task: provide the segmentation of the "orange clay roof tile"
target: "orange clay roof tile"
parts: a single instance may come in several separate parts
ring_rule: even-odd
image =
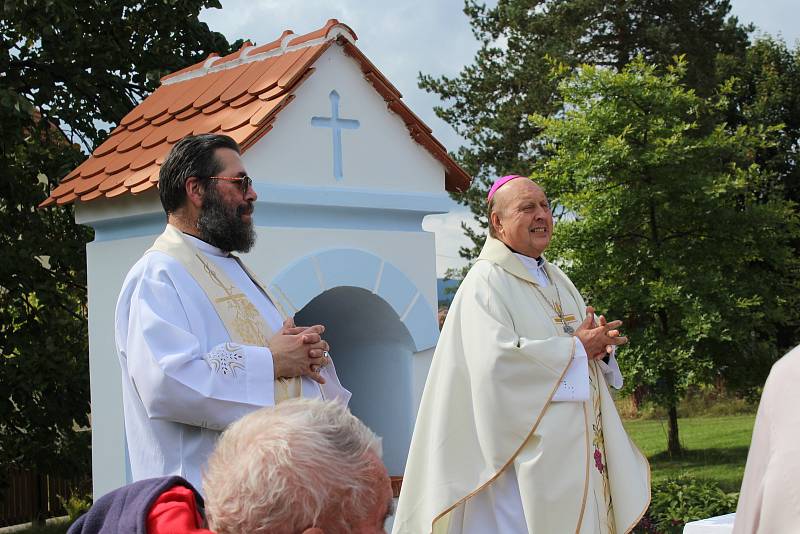
[[[59,205],[64,205],[69,204],[73,202],[77,199],[80,198],[74,193],[69,193],[65,195],[60,197],[56,198],[56,203]]]
[[[226,107],[224,103],[218,100],[212,104],[208,106],[202,110],[203,114],[208,115],[215,114],[219,111]]]
[[[149,123],[148,121],[141,117],[132,123],[125,126],[124,125],[124,129],[128,132],[133,132],[138,130],[148,125]],[[121,135],[125,132],[120,132]]]
[[[191,107],[198,98],[214,83],[217,78],[217,73],[212,73],[193,80],[184,91],[184,92],[173,101],[168,109],[168,113],[173,115],[181,112]]]
[[[183,121],[192,117],[196,115],[202,111],[198,109],[193,107],[191,107],[173,117],[177,120]]]
[[[68,182],[63,182],[58,185],[51,193],[51,197],[55,198],[59,198],[64,196],[68,194],[73,191],[76,185],[81,180],[72,180]]]
[[[105,196],[103,192],[96,189],[88,193],[84,194],[79,197],[79,201],[86,202],[93,200],[102,196]]]
[[[286,98],[285,98],[271,100],[266,102],[262,102],[259,110],[250,117],[250,124],[255,126],[261,124],[278,111]]]
[[[304,75],[310,64],[316,60],[327,47],[317,46],[305,49],[298,57],[296,61],[284,73],[277,81],[278,87],[286,88],[294,84],[300,77]]]
[[[143,139],[145,139],[152,131],[152,126],[147,126],[149,127],[142,128],[134,132],[123,140],[116,148],[116,153],[122,153],[127,152],[135,148],[139,147]],[[112,154],[110,157],[114,157]]]
[[[235,108],[239,108],[249,103],[258,98],[256,95],[252,95],[245,92],[243,95],[236,99],[227,103],[230,107]]]
[[[126,157],[122,157],[122,155],[118,155],[118,157],[111,161],[106,167],[104,171],[108,176],[113,175],[118,173],[124,170],[129,168],[130,163],[130,159]]]
[[[109,137],[100,145],[93,151],[92,155],[95,157],[99,157],[104,156],[114,151],[116,148],[125,137],[125,135],[114,135]]]
[[[171,124],[171,127],[168,133],[166,141],[171,144],[173,144],[184,137],[191,134],[194,130],[195,124],[195,120],[188,120],[186,121],[179,121]]]
[[[287,91],[281,87],[276,84],[270,89],[258,95],[258,98],[263,101],[270,101],[283,94]]]
[[[119,173],[119,174],[109,177],[102,183],[100,185],[96,190],[105,193],[106,193],[122,185],[131,175],[124,173]]]
[[[257,95],[277,85],[278,81],[286,71],[292,67],[299,57],[303,55],[303,50],[299,50],[285,53],[270,61],[262,76],[251,85],[248,91],[251,94]]]
[[[127,179],[123,183],[123,185],[129,188],[136,186],[143,183],[148,182],[152,172],[144,172],[140,171],[129,175]],[[150,170],[152,167],[148,167],[145,171]]]
[[[113,198],[129,192],[131,190],[126,186],[123,185],[105,193],[106,198]]]
[[[80,195],[92,191],[98,187],[104,181],[109,177],[104,174],[99,174],[87,180],[82,180],[78,182],[73,190],[74,193]]]
[[[411,137],[445,165],[445,181],[448,191],[463,190],[469,186],[470,178],[449,156],[444,148],[431,134],[431,130],[402,102],[400,93],[355,46],[356,34],[347,26],[331,18],[321,29],[299,36],[287,30],[278,39],[260,46],[252,46],[248,43],[239,50],[224,57],[213,54],[203,61],[161,78],[160,87],[122,118],[119,124],[89,158],[67,175],[40,206],[63,205],[79,200],[85,202],[104,197],[111,198],[130,193],[136,194],[157,186],[160,165],[175,142],[189,134],[224,132],[238,142],[244,152],[272,130],[275,116],[294,99],[294,92],[314,71],[314,63],[330,46],[337,44],[358,63],[365,77],[385,100],[388,108],[404,121]]]
[[[244,72],[245,66],[241,66],[230,69],[219,71],[219,75],[216,79],[214,83],[209,86],[204,93],[197,98],[194,103],[194,107],[202,108],[217,101],[223,91],[233,83]]]
[[[164,113],[150,122],[150,126],[160,126],[173,120],[177,117],[168,113]]]
[[[140,151],[134,160],[130,163],[130,170],[135,171],[145,168],[152,164],[155,160],[163,151],[163,147],[160,145],[156,145],[156,146]]]
[[[154,184],[152,184],[152,183],[148,181],[133,187],[130,189],[131,193],[136,194],[138,194],[145,191],[146,190],[150,189]]]
[[[85,179],[95,175],[103,171],[110,158],[114,156],[117,152],[114,152],[104,157],[96,158],[91,157],[85,162],[85,166],[82,166],[81,171],[81,179]]]
[[[221,122],[220,127],[223,131],[228,131],[233,130],[249,122],[251,118],[264,104],[259,100],[257,98],[256,100],[247,105],[230,112],[226,118]]]
[[[161,127],[159,128],[152,128],[151,133],[146,138],[142,140],[141,145],[141,149],[148,149],[161,144],[166,140],[168,133],[169,128]]]
[[[246,94],[250,86],[260,77],[263,72],[263,66],[256,62],[254,62],[249,64],[247,70],[220,95],[220,100],[225,103],[233,101],[237,99],[244,94]]]

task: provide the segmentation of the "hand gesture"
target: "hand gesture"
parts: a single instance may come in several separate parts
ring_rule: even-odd
[[[617,320],[609,322],[601,315],[595,323],[594,309],[590,305],[586,309],[587,316],[575,332],[575,336],[579,338],[585,349],[590,359],[600,359],[604,357],[612,351],[614,347],[627,343],[628,338],[620,334],[619,328],[622,324],[622,321]]]
[[[275,378],[289,378],[299,376],[308,376],[319,383],[325,383],[325,379],[320,374],[319,370],[330,362],[327,353],[329,347],[328,343],[322,339],[321,335],[324,331],[324,326],[316,325],[309,327],[296,327],[293,318],[289,318],[284,321],[282,328],[268,340],[267,345],[272,353]]]

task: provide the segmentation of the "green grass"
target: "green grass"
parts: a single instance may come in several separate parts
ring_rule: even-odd
[[[715,481],[726,492],[739,491],[743,474],[755,419],[755,415],[733,415],[735,416],[683,418],[679,420],[680,439],[685,451],[680,457],[671,457],[666,453],[667,435],[667,420],[624,420],[624,425],[632,439],[647,457],[651,464],[653,483],[685,473],[700,479]]]

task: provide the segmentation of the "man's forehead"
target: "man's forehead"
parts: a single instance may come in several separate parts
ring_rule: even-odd
[[[502,205],[517,200],[521,201],[540,196],[547,200],[547,197],[542,187],[538,184],[528,179],[516,179],[504,185],[495,195],[495,202]]]
[[[245,173],[245,169],[240,156],[235,150],[223,147],[215,150],[214,155],[224,171],[233,171],[233,173]]]

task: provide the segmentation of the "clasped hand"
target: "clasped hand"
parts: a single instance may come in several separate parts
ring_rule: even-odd
[[[325,329],[323,325],[316,325],[309,327],[296,327],[293,318],[289,318],[284,321],[282,329],[268,340],[267,345],[272,353],[275,378],[288,378],[300,376],[306,376],[323,385],[326,381],[320,374],[320,369],[329,363],[329,359],[326,353],[329,349],[329,345],[321,336]]]
[[[628,338],[620,334],[619,328],[622,324],[622,321],[618,320],[607,322],[604,316],[600,315],[596,322],[593,307],[587,305],[586,312],[586,316],[584,320],[575,332],[575,336],[579,338],[585,349],[587,354],[590,359],[600,359],[613,352],[614,347],[622,345],[628,342]]]

